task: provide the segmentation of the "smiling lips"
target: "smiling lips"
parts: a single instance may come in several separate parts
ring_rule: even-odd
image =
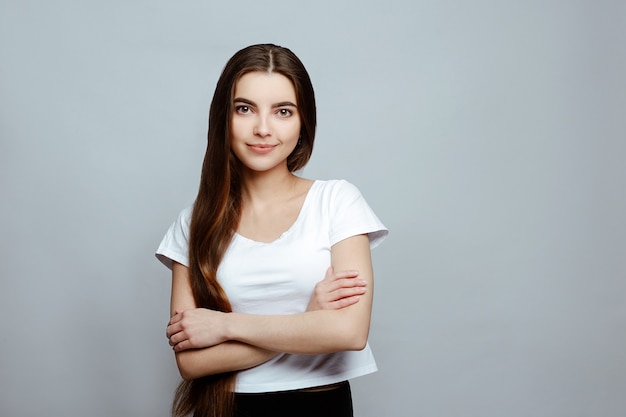
[[[272,151],[277,145],[263,144],[247,144],[248,148],[254,152],[258,154],[266,154]]]

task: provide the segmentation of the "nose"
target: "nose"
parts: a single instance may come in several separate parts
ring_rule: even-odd
[[[265,116],[259,115],[256,122],[253,133],[258,136],[263,137],[265,137],[271,135],[271,130],[269,122],[267,117]]]

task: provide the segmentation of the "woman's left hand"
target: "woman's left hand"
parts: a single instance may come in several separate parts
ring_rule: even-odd
[[[225,316],[227,313],[201,308],[196,308],[177,312],[169,322],[166,331],[170,346],[177,352],[189,349],[196,349],[210,347],[225,342],[226,340]]]

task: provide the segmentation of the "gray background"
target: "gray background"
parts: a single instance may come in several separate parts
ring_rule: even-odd
[[[204,150],[207,112],[214,85],[226,60],[238,49],[252,43],[271,42],[287,45],[301,57],[311,74],[318,98],[319,130],[313,159],[302,175],[313,178],[346,178],[357,185],[392,233],[374,253],[377,285],[371,342],[381,371],[353,382],[357,416],[623,416],[626,409],[626,262],[625,191],[626,9],[623,1],[392,1],[238,2],[141,0],[89,1],[0,1],[0,415],[5,416],[167,416],[178,375],[163,333],[168,316],[169,274],[153,257],[154,249],[180,209],[193,202]]]

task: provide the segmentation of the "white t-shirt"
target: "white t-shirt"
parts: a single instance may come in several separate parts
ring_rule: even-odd
[[[268,243],[254,241],[236,233],[218,269],[218,281],[229,298],[233,311],[250,314],[292,314],[305,312],[316,283],[322,280],[330,263],[330,252],[333,245],[346,238],[361,234],[368,234],[371,248],[377,246],[388,233],[355,186],[344,180],[314,181],[306,197],[295,223],[275,241]],[[326,385],[375,372],[377,367],[369,345],[363,350],[314,355],[280,354],[267,362],[237,374],[236,392],[268,392],[289,390]],[[188,267],[188,242],[191,208],[184,209],[165,236],[156,253],[157,258],[171,269],[173,260]]]

